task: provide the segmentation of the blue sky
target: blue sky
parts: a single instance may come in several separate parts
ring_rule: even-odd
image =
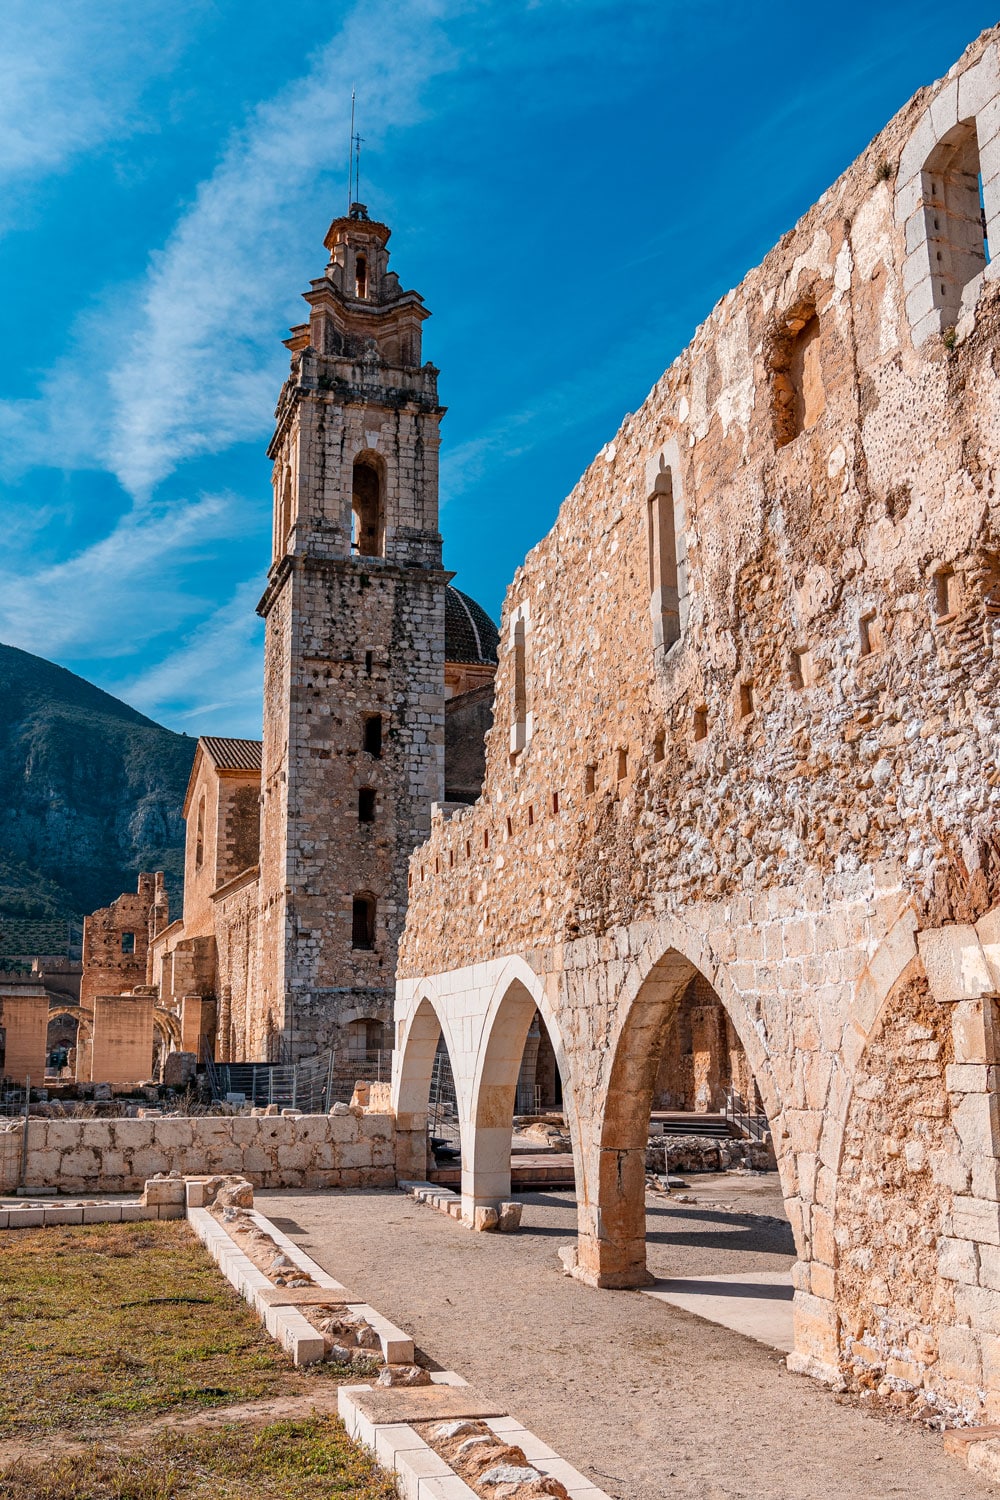
[[[298,295],[324,267],[323,233],[345,202],[350,86],[359,90],[363,199],[393,227],[393,266],[431,307],[424,351],[440,368],[445,417],[441,493],[447,565],[495,616],[514,567],[546,529],[584,466],[647,392],[721,294],[739,281],[917,88],[941,75],[996,14],[987,4],[844,0],[834,11],[776,0],[732,4],[586,0],[373,0],[277,5],[256,0],[5,0],[0,68],[0,639],[64,664],[179,731],[259,734],[261,630],[253,611],[270,557],[270,483],[264,451],[288,357],[279,340],[305,313]]]

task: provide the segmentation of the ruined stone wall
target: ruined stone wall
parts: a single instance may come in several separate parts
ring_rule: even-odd
[[[394,1180],[394,1123],[391,1115],[365,1114],[359,1108],[346,1115],[254,1117],[241,1116],[75,1121],[30,1119],[26,1180],[31,1187],[48,1187],[64,1194],[131,1192],[141,1188],[148,1177],[176,1170],[183,1174],[239,1173],[258,1187],[344,1188],[393,1186]],[[0,1193],[16,1189],[20,1169],[23,1121],[0,1125]]]
[[[974,329],[950,348],[942,339],[915,349],[905,307],[906,237],[895,211],[895,165],[928,97],[919,94],[738,288],[722,300],[636,413],[628,416],[563,505],[553,530],[528,556],[508,591],[485,793],[474,810],[451,820],[418,854],[400,974],[432,972],[484,955],[604,930],[670,905],[799,883],[804,878],[900,859],[919,912],[935,920],[980,914],[1000,895],[1000,869],[995,830],[998,540],[996,474],[1000,437],[993,350],[1000,322],[997,282],[983,282]],[[683,636],[665,656],[655,651],[650,616],[649,499],[666,467],[684,507],[689,610]],[[816,307],[825,408],[812,427],[778,447],[774,360],[803,306]],[[509,625],[519,606],[529,610],[526,640],[533,729],[526,749],[510,755],[515,662]],[[948,609],[941,611],[939,575],[948,577]]]
[[[156,892],[155,877],[151,874],[140,874],[136,893],[124,893],[108,906],[85,917],[82,952],[83,969],[80,987],[80,1005],[91,1011],[97,994],[116,995],[145,984],[147,975],[147,951],[149,939],[149,923]]]
[[[635,1284],[641,1270],[640,1122],[627,1111],[652,1085],[647,1051],[661,1045],[668,997],[697,970],[713,983],[747,1052],[769,1114],[796,1247],[796,1368],[829,1371],[869,1327],[886,1360],[947,1310],[948,1263],[963,1255],[975,1280],[941,1333],[951,1391],[972,1415],[1000,1409],[1000,1371],[985,1368],[997,1312],[983,1257],[1000,1239],[995,1164],[999,1151],[992,1052],[970,1052],[949,1082],[945,1047],[916,1059],[910,1048],[941,1041],[912,993],[907,1002],[933,1036],[917,1041],[892,1022],[866,1065],[875,1079],[905,1074],[914,1117],[948,1091],[974,1090],[960,1106],[977,1127],[951,1231],[942,1195],[880,1160],[879,1124],[851,1096],[882,996],[931,930],[977,920],[1000,902],[1000,697],[1000,421],[995,362],[1000,306],[1000,68],[994,31],[980,38],[946,79],[917,95],[751,274],[721,301],[635,414],[629,414],[562,506],[552,532],[531,551],[508,590],[484,795],[472,808],[438,820],[411,862],[411,901],[399,961],[398,1038],[404,1048],[425,992],[444,1019],[469,1120],[491,1017],[511,1013],[502,993],[510,972],[547,1008],[576,1130],[581,1273],[605,1285]],[[859,1215],[929,1215],[929,1242],[910,1265],[899,1256],[886,1326],[839,1259],[833,1230],[848,1109],[852,1109],[849,1181],[879,1184],[872,1197],[846,1185],[845,1247],[890,1253],[850,1237]],[[956,265],[937,163],[971,127],[977,141],[993,260],[947,302]],[[463,1203],[488,1202],[502,1163],[490,1167],[463,1177]],[[935,998],[979,1003],[991,982]]]

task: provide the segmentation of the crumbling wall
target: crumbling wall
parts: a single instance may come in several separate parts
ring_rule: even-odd
[[[845,1373],[861,1386],[927,1389],[950,1397],[951,1374],[939,1344],[941,1330],[955,1322],[954,1281],[938,1277],[939,1245],[950,1229],[953,1192],[965,1190],[966,1173],[957,1160],[958,1144],[945,1085],[946,1069],[953,1061],[950,1011],[931,998],[925,978],[919,976],[899,985],[860,1063],[846,1129],[837,1209],[838,1297]]]
[[[113,995],[123,993],[145,984],[151,917],[157,898],[157,877],[151,874],[140,874],[136,893],[125,892],[107,908],[99,909],[84,919],[82,955],[83,969],[80,990],[80,1005],[91,1010],[98,994]]]
[[[852,1182],[864,1180],[886,1212],[928,1216],[916,1276],[887,1281],[900,1300],[885,1326],[838,1259],[833,1215],[850,1245],[890,1254],[892,1232],[882,1244],[849,1239],[869,1201],[855,1185],[846,1210],[837,1211],[842,1139],[856,1071],[886,991],[941,923],[972,923],[1000,904],[1000,27],[984,34],[942,81],[920,92],[729,295],[596,457],[507,590],[486,779],[481,799],[434,827],[414,856],[396,1004],[401,1051],[425,986],[442,1009],[469,1095],[489,1018],[515,962],[542,991],[555,1035],[562,1039],[568,1110],[589,1123],[576,1142],[581,1258],[576,1269],[601,1285],[635,1284],[642,1274],[634,1122],[616,1089],[614,1047],[634,1032],[656,1041],[663,992],[702,972],[718,993],[757,1073],[800,1257],[795,1271],[796,1366],[828,1377],[842,1352],[837,1318],[840,1273],[848,1316],[871,1326],[880,1358],[943,1315],[951,1292],[938,1286],[961,1268],[953,1323],[938,1324],[940,1360],[945,1350],[966,1410],[1000,1411],[1000,1368],[989,1351],[999,1321],[996,1056],[982,1048],[957,1063],[950,1089],[967,1095],[964,1191],[948,1224],[939,1188],[864,1145]],[[947,327],[937,306],[948,245],[933,243],[937,173],[927,166],[944,138],[975,125],[993,260],[961,289],[961,314]],[[942,1058],[912,1058],[922,1044],[892,1023],[866,1063],[865,1088],[895,1073],[938,1093]],[[641,1048],[625,1050],[621,1078],[644,1078]]]

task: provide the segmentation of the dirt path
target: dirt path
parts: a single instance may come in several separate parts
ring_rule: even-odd
[[[522,1230],[514,1236],[475,1235],[433,1210],[396,1193],[260,1192],[257,1206],[326,1268],[407,1331],[438,1366],[452,1368],[509,1405],[510,1411],[617,1500],[872,1500],[986,1500],[997,1492],[942,1452],[941,1437],[907,1422],[871,1417],[805,1378],[790,1375],[778,1352],[636,1292],[597,1292],[563,1275],[555,1252],[575,1236],[575,1214],[571,1194],[526,1195]],[[791,1235],[771,1178],[693,1178],[695,1204],[651,1205],[648,1218],[650,1269],[673,1276],[784,1268],[792,1263]]]

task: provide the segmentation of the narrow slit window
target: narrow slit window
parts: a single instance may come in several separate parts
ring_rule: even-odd
[[[934,578],[935,598],[935,615],[940,620],[947,619],[956,612],[957,596],[957,585],[955,573],[950,569],[943,569],[935,574]]]
[[[665,757],[665,748],[666,736],[664,731],[660,729],[655,736],[653,746],[653,758],[654,762],[658,763],[663,761]]]
[[[364,718],[363,745],[364,750],[375,758],[381,758],[383,746],[383,723],[381,715],[371,715]]]
[[[373,651],[369,650],[365,652],[365,675],[370,678],[373,674],[374,655]]]
[[[553,791],[552,796],[551,805],[552,815],[559,815],[560,807],[559,791]]]
[[[376,812],[376,792],[374,788],[360,788],[358,795],[358,822],[369,824],[375,822]]]
[[[359,950],[373,950],[375,945],[376,902],[374,897],[365,893],[354,895],[352,910],[352,948]]]
[[[596,789],[596,783],[597,767],[593,764],[589,764],[585,766],[584,779],[584,789],[587,796],[593,795]]]
[[[652,621],[654,648],[667,651],[680,639],[687,621],[688,599],[687,566],[683,509],[675,490],[671,468],[664,468],[657,477],[655,488],[647,503],[647,530],[649,557],[650,612]]]
[[[702,741],[706,739],[708,734],[708,713],[707,706],[702,705],[695,708],[693,716],[693,732],[695,741]]]
[[[791,683],[793,687],[800,690],[812,686],[815,680],[815,674],[813,660],[811,651],[805,648],[792,650],[790,668]]]
[[[746,718],[754,713],[754,690],[752,682],[741,682],[739,690],[740,718]]]
[[[135,952],[135,936],[134,932],[123,932],[121,935],[121,951],[124,956],[132,956]]]
[[[356,296],[360,299],[366,299],[368,295],[368,267],[366,257],[358,254],[356,262]]]
[[[628,753],[626,749],[620,748],[617,753],[617,781],[623,781],[628,775]]]
[[[195,864],[196,869],[200,869],[204,861],[205,808],[205,798],[203,794],[199,801],[197,814],[196,831]]]
[[[881,626],[875,611],[870,611],[859,618],[859,635],[860,653],[863,657],[877,653],[882,647],[882,639]]]
[[[526,622],[522,615],[514,621],[512,633],[513,667],[512,696],[512,718],[510,736],[510,752],[513,757],[525,749],[529,738],[528,686],[526,648]]]
[[[776,446],[783,446],[817,424],[825,409],[825,398],[820,355],[821,345],[819,320],[812,306],[797,307],[789,316],[783,330],[775,340],[772,387]]]

